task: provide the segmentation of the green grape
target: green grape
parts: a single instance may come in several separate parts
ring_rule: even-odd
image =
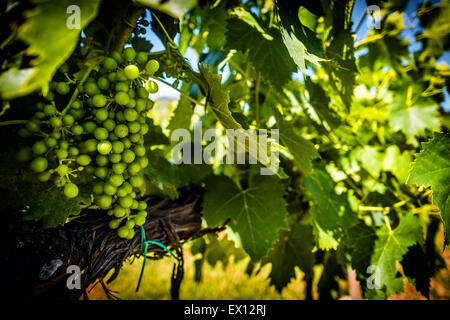
[[[69,113],[77,120],[79,120],[83,118],[85,114],[85,110],[81,109],[70,109]]]
[[[111,142],[110,142],[106,140],[102,140],[104,141],[100,141],[97,145],[97,150],[100,154],[107,155],[111,152],[112,146]]]
[[[79,100],[75,100],[73,103],[72,101],[71,108],[76,109],[81,109],[82,107],[83,106],[81,101]]]
[[[115,96],[115,100],[117,104],[122,105],[126,105],[129,101],[129,96],[124,92],[117,92]]]
[[[115,121],[111,119],[108,119],[104,121],[102,125],[104,125],[102,126],[110,132],[113,131],[116,125]],[[112,138],[111,135],[110,133],[110,137]]]
[[[118,197],[124,197],[129,193],[127,193],[125,188],[122,186],[117,189],[117,193],[116,193]]]
[[[118,163],[120,162],[122,157],[121,154],[115,153],[113,153],[109,155],[109,161],[114,164]]]
[[[85,132],[89,134],[92,134],[97,127],[97,124],[95,122],[91,121],[86,121],[88,122],[84,122],[83,125]]]
[[[138,98],[137,100],[136,98],[136,103],[135,107],[134,107],[137,112],[141,112],[145,110],[146,108],[146,101],[144,99],[140,98]]]
[[[66,141],[60,141],[60,148],[65,149],[67,150],[69,147],[69,143]]]
[[[84,130],[82,126],[80,125],[75,125],[73,126],[71,131],[73,135],[78,136],[82,134]]]
[[[145,64],[147,62],[148,58],[148,56],[146,52],[138,52],[136,56],[136,62],[140,64],[141,65]]]
[[[135,159],[135,155],[133,151],[129,149],[126,149],[122,154],[122,158],[124,162],[128,164],[132,163]]]
[[[50,125],[55,128],[60,128],[63,124],[62,120],[60,118],[53,116],[55,117],[51,117],[49,121],[50,121]]]
[[[39,173],[37,177],[40,182],[46,182],[50,180],[51,176],[51,172],[49,171],[45,171],[40,173]]]
[[[117,111],[115,115],[115,119],[118,123],[120,122],[124,122],[125,120],[124,115],[123,117],[123,113],[122,111],[118,111],[118,113]]]
[[[128,92],[129,88],[129,87],[128,83],[124,81],[119,81],[121,82],[117,82],[115,86],[115,91],[118,92]]]
[[[32,149],[29,147],[24,147],[20,149],[19,149],[16,154],[16,160],[20,162],[27,162],[31,160],[32,156]]]
[[[119,204],[124,208],[130,208],[133,202],[133,200],[131,196],[127,196],[119,198]]]
[[[107,139],[109,134],[108,130],[102,127],[95,128],[94,135],[97,140],[103,140]]]
[[[120,238],[126,238],[128,236],[129,230],[129,229],[124,226],[123,226],[118,229],[117,233]]]
[[[109,78],[107,79],[111,82],[116,82],[117,80],[117,73],[115,72],[110,72],[107,77]]]
[[[130,98],[135,98],[136,94],[134,90],[132,89],[134,88],[130,88],[128,92],[126,93],[128,94]]]
[[[126,168],[126,164],[122,163],[114,163],[112,166],[112,168],[113,172],[117,174],[121,174],[125,172]]]
[[[144,136],[145,135],[148,133],[149,129],[149,127],[147,123],[143,123],[142,125],[141,123],[141,128],[139,133]]]
[[[108,173],[108,169],[105,167],[96,167],[94,173],[95,176],[101,179],[105,179],[107,177]]]
[[[58,82],[55,88],[57,93],[61,95],[65,95],[69,93],[70,91],[70,87],[67,83],[63,82]]]
[[[31,136],[31,132],[24,127],[18,130],[18,135],[23,138],[27,138]]]
[[[106,105],[107,101],[106,97],[104,95],[100,94],[96,94],[93,98],[92,101],[93,105],[98,108],[103,107]]]
[[[131,61],[135,59],[136,55],[136,53],[133,47],[125,47],[123,51],[123,57],[124,57],[126,61]]]
[[[93,175],[95,172],[95,167],[93,165],[90,165],[86,166],[84,171],[89,174]]]
[[[103,77],[101,77],[97,80],[97,84],[99,88],[103,90],[107,90],[109,87],[109,80],[105,77],[101,76]]]
[[[63,116],[62,121],[63,122],[65,126],[70,127],[74,124],[75,120],[73,116],[71,114],[67,114]]]
[[[64,149],[58,149],[55,153],[58,159],[63,160],[61,159],[65,159],[67,158],[69,154],[68,150]]]
[[[139,202],[135,199],[134,198],[133,203],[131,207],[132,210],[134,210],[138,208],[139,204]]]
[[[114,216],[118,218],[124,217],[127,213],[127,210],[124,208],[120,206],[116,206],[113,210],[114,212]]]
[[[133,80],[139,77],[139,68],[135,65],[127,65],[124,70],[125,74],[128,79]]]
[[[57,177],[56,177],[53,182],[54,182],[54,185],[59,188],[64,186],[66,183],[67,182],[65,178]]]
[[[117,51],[112,51],[110,54],[111,57],[119,63],[122,63],[123,61],[122,55]]]
[[[136,133],[140,131],[141,127],[140,123],[138,121],[135,121],[128,123],[129,132],[133,134],[134,133]]]
[[[134,163],[129,164],[127,170],[127,171],[130,176],[134,176],[141,171],[141,167],[139,163],[137,162],[132,162]]]
[[[57,140],[53,137],[49,136],[51,137],[49,137],[45,140],[46,146],[50,148],[56,146],[57,144]]]
[[[113,219],[115,220],[111,220],[109,223],[109,228],[113,229],[117,229],[119,227],[120,223],[120,219]]]
[[[111,183],[112,184],[117,187],[121,186],[124,182],[124,179],[122,175],[120,174],[112,174],[109,180]]]
[[[143,177],[139,175],[135,175],[130,178],[130,183],[133,187],[138,188],[140,188],[144,183],[144,179]]]
[[[85,154],[80,154],[82,155],[78,155],[76,161],[79,165],[84,166],[88,166],[91,162],[92,161],[90,156]]]
[[[137,158],[137,160],[142,169],[144,169],[148,167],[148,158],[146,157],[141,157]]]
[[[66,183],[64,187],[64,192],[65,196],[69,198],[73,198],[77,197],[79,193],[79,189],[78,189],[77,185],[76,185],[72,183]]]
[[[104,194],[101,195],[96,198],[96,202],[97,206],[98,206],[103,209],[107,209],[111,206],[112,202],[112,197],[108,195]]]
[[[96,120],[99,122],[102,122],[106,120],[109,116],[109,111],[107,109],[103,108],[94,111]]]
[[[128,195],[129,194],[133,191],[133,189],[132,185],[128,182],[124,182],[123,185],[126,189]]]
[[[159,66],[159,62],[157,60],[153,59],[152,59],[148,61],[145,67],[146,71],[151,75],[153,75],[157,70],[158,72]]]
[[[49,91],[45,97],[46,100],[50,101],[54,101],[54,93],[51,91]]]
[[[65,63],[59,68],[59,72],[63,73],[67,73],[69,71],[69,67],[67,63]]]
[[[158,92],[158,84],[154,81],[150,80],[145,83],[145,90],[149,93],[153,94],[157,92]]]
[[[85,140],[85,145],[88,152],[95,152],[97,150],[97,146],[98,142],[96,139],[90,139],[86,141]]]
[[[142,157],[146,154],[146,150],[144,146],[142,145],[136,145],[133,150],[136,156],[141,157]]]
[[[136,101],[135,100],[131,98],[130,100],[129,98],[129,101],[126,105],[126,107],[130,108],[134,108],[136,104]],[[131,92],[132,92],[134,91],[130,91],[128,94]]]
[[[143,218],[147,217],[148,214],[146,210],[145,210],[147,206],[146,205],[144,209],[141,209],[142,206],[143,208],[143,205],[140,205],[140,209],[139,210],[136,215],[136,217],[145,217]],[[147,205],[145,202],[146,201],[141,201],[139,202],[143,202]]]
[[[46,116],[46,114],[44,112],[40,111],[39,111],[35,113],[34,117],[39,120],[43,120]]]
[[[114,130],[114,134],[119,138],[123,138],[127,136],[129,132],[128,128],[129,127],[124,124],[120,124],[116,126]]]
[[[112,71],[116,69],[117,69],[118,65],[116,60],[110,57],[108,57],[103,60],[103,65],[107,71]]]
[[[124,144],[120,141],[116,141],[112,142],[112,149],[114,153],[119,153],[119,154],[123,152],[124,148]]]
[[[48,160],[43,157],[37,157],[31,162],[30,167],[34,172],[40,173],[46,170],[48,166]]]
[[[92,97],[100,93],[100,91],[95,81],[90,81],[85,84],[84,89],[87,94]]]
[[[31,120],[33,121],[28,121],[25,126],[28,131],[32,133],[35,133],[40,131],[40,121],[36,120]]]
[[[144,99],[148,99],[148,93],[145,88],[141,87],[138,87],[136,90],[136,94],[138,98]]]
[[[126,81],[128,80],[123,70],[118,70],[116,73],[117,81]]]
[[[145,224],[146,218],[141,216],[137,216],[133,219],[135,220],[135,225],[137,226],[141,226]]]
[[[138,210],[145,210],[147,207],[147,203],[144,201],[139,201]],[[143,212],[145,212],[145,216],[147,215],[146,211]]]
[[[134,134],[129,135],[129,138],[131,142],[135,143],[139,143],[141,139],[142,136],[138,133],[134,133]]]
[[[51,116],[55,115],[57,111],[55,106],[50,104],[46,104],[48,105],[45,105],[43,110],[45,114],[45,115],[50,116]]]
[[[33,153],[37,155],[41,155],[45,153],[47,150],[47,146],[45,142],[43,141],[38,141],[33,144],[32,149]]]
[[[92,188],[92,192],[96,195],[100,195],[104,193],[104,183],[101,181],[97,181],[93,183]]]
[[[127,138],[123,138],[122,140],[121,138],[121,142],[123,143],[125,149],[129,149],[131,146],[131,141]]]
[[[58,131],[54,132],[50,135],[57,140],[61,139],[61,133]]]
[[[108,182],[107,181],[104,185],[104,193],[108,195],[112,196],[116,193],[117,189],[117,187]]]
[[[69,154],[71,157],[75,157],[78,156],[79,152],[79,149],[75,147],[70,147],[69,150]]]
[[[97,165],[103,167],[101,166],[105,166],[107,165],[109,161],[107,156],[103,155],[99,154],[101,155],[97,155],[95,160]]]
[[[126,227],[130,229],[132,229],[135,225],[135,223],[133,219],[129,219],[131,220],[128,220],[125,224]]]
[[[136,120],[139,116],[139,115],[136,110],[132,109],[126,109],[124,112],[124,116],[127,121],[131,122]]]

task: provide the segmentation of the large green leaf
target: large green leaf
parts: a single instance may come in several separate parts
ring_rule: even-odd
[[[277,231],[278,229],[287,227],[285,220],[286,211],[285,206],[286,204],[283,198],[284,188],[278,178],[271,176],[254,175],[250,180],[247,189],[241,189],[229,178],[222,176],[214,176],[207,180],[206,185],[206,192],[204,197],[203,208],[204,217],[209,225],[213,226],[222,224],[226,219],[231,218],[230,228],[240,237],[241,245],[255,262],[265,255],[267,251],[277,239]]]
[[[450,241],[450,136],[447,134],[435,133],[433,139],[427,142],[422,144],[423,149],[420,153],[416,155],[416,159],[411,168],[407,183],[411,184],[415,184],[427,187],[431,187],[433,191],[433,202],[439,207],[444,225],[445,235],[445,242],[447,245]]]
[[[132,0],[146,6],[150,7],[150,8],[158,10],[175,18],[182,18],[186,12],[186,10],[193,8],[197,4],[197,0],[167,0],[163,1],[159,0]]]
[[[18,38],[30,46],[24,52],[30,56],[36,56],[31,63],[33,67],[22,69],[11,69],[0,75],[0,96],[4,99],[10,99],[28,94],[36,89],[43,88],[44,94],[48,89],[48,84],[57,69],[71,54],[76,46],[81,29],[69,29],[67,23],[71,18],[71,14],[66,13],[69,6],[76,4],[80,9],[80,27],[83,28],[96,16],[100,0],[79,0],[75,3],[71,0],[53,0],[41,1],[33,0],[36,6],[32,11],[27,14],[27,18],[17,31]]]
[[[314,258],[313,249],[313,237],[312,228],[309,226],[300,224],[296,224],[289,231],[285,230],[279,230],[279,240],[269,252],[265,262],[269,262],[272,264],[271,275],[270,273],[271,283],[279,290],[280,290],[289,283],[290,279],[295,276],[295,267],[297,266],[309,277],[313,275]]]
[[[302,15],[306,15],[313,20],[316,17],[299,3],[295,5],[287,1],[277,1],[276,3],[279,17],[282,37],[284,43],[291,57],[302,72],[306,71],[305,59],[317,65],[322,59],[322,45],[320,41],[316,36],[315,32],[301,23],[299,17],[299,9],[303,9],[300,13]]]
[[[291,79],[292,73],[296,71],[296,66],[292,60],[278,32],[261,31],[262,27],[258,24],[258,26],[248,24],[248,20],[243,20],[236,18],[227,20],[227,33],[226,31],[227,47],[230,49],[236,49],[244,53],[248,51],[248,59],[255,67],[257,71],[261,73],[262,79],[270,81],[275,87],[280,88]]]
[[[385,288],[385,293],[388,295],[394,294],[403,288],[403,280],[401,277],[397,278],[396,263],[401,261],[408,248],[413,245],[422,241],[422,227],[419,219],[409,212],[401,217],[399,224],[395,229],[390,230],[388,226],[384,224],[376,233],[378,238],[375,242],[374,253],[371,260],[371,264],[376,266],[375,283],[380,285],[382,289]]]

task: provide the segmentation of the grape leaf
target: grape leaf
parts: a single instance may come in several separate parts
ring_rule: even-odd
[[[150,182],[160,190],[162,194],[167,196],[173,199],[178,197],[178,193],[177,188],[179,185],[179,178],[177,174],[177,167],[173,165],[165,158],[160,150],[155,150],[146,153],[149,160],[149,165],[144,170],[144,174],[149,178]]]
[[[272,262],[272,267],[270,275],[271,282],[279,291],[288,284],[291,278],[295,277],[295,266],[297,266],[308,276],[313,276],[314,256],[312,250],[314,237],[310,226],[299,224],[295,224],[289,231],[285,230],[279,230],[279,239],[274,246],[268,253],[267,258],[264,259],[264,263]]]
[[[401,98],[394,100],[389,113],[389,117],[390,125],[394,131],[402,131],[412,143],[416,144],[417,142],[415,138],[416,135],[425,133],[425,129],[434,129],[439,130],[440,124],[440,120],[438,110],[438,106],[432,99],[420,99],[412,105]]]
[[[385,287],[385,291],[387,295],[395,294],[403,288],[403,279],[396,277],[396,262],[401,262],[404,255],[412,245],[422,242],[422,227],[419,219],[409,212],[400,218],[400,222],[396,228],[391,230],[384,224],[376,233],[378,238],[375,242],[374,253],[371,259],[371,264],[376,266],[378,271],[374,282],[379,284],[381,288]]]
[[[280,22],[282,38],[285,45],[291,57],[302,72],[306,72],[305,59],[317,65],[322,59],[323,54],[321,41],[316,36],[315,32],[301,23],[299,19],[299,9],[302,8],[310,17],[314,15],[298,3],[294,6],[290,3],[286,1],[277,1],[276,4]]]
[[[42,88],[45,95],[48,90],[48,84],[56,70],[70,55],[76,46],[81,29],[85,27],[97,14],[97,10],[101,0],[81,0],[76,2],[76,4],[80,9],[80,29],[69,29],[68,24],[73,13],[66,13],[68,8],[75,3],[73,0],[45,1],[41,1],[33,0],[36,6],[32,11],[28,13],[28,19],[18,28],[18,38],[30,46],[24,52],[29,56],[36,56],[32,62],[32,68],[18,69],[11,69],[0,75],[0,96],[4,99],[10,99],[28,94],[38,88]]]
[[[141,4],[160,11],[174,18],[181,18],[185,15],[186,9],[191,9],[197,4],[197,0],[167,0],[163,1],[157,0],[134,0]]]
[[[401,183],[405,183],[408,176],[408,168],[411,161],[411,156],[409,152],[405,150],[402,154],[399,149],[396,145],[391,145],[386,149],[385,156],[383,160],[383,170],[387,171],[391,171],[392,175],[393,173]]]
[[[226,45],[228,49],[236,49],[244,53],[248,51],[248,58],[259,72],[261,73],[262,79],[266,79],[272,83],[275,87],[280,88],[291,79],[292,73],[296,71],[296,66],[291,59],[279,33],[269,32],[266,31],[262,34],[259,29],[250,25],[245,21],[235,18],[227,20]],[[270,41],[268,35],[273,38]]]
[[[320,170],[314,170],[312,173],[305,177],[304,184],[309,197],[313,203],[311,207],[312,217],[312,222],[318,248],[326,250],[333,249],[337,249],[341,238],[343,234],[340,228],[341,225],[350,225],[354,218],[352,212],[345,194],[337,195],[334,191],[334,184],[330,177],[324,172]]]
[[[342,0],[335,1],[323,0],[322,5],[326,13],[325,24],[325,31],[326,37],[324,41],[325,47],[325,55],[330,61],[323,62],[323,66],[330,77],[330,84],[338,93],[348,111],[351,105],[353,95],[353,91],[356,81],[355,77],[357,70],[354,54],[354,39],[351,30],[351,17],[354,1]]]
[[[212,226],[221,224],[228,218],[232,219],[230,225],[234,232],[238,234],[241,240],[242,246],[252,259],[255,262],[265,255],[267,251],[277,239],[277,229],[283,228],[287,227],[285,220],[286,211],[285,206],[286,204],[283,198],[284,191],[284,187],[276,177],[268,176],[254,175],[250,181],[247,189],[242,189],[235,184],[232,180],[224,176],[213,176],[206,180],[206,192],[204,197],[203,208],[204,217],[208,224]]]
[[[426,143],[422,143],[423,150],[415,156],[415,161],[411,167],[407,182],[409,184],[414,184],[432,188],[433,192],[433,203],[439,207],[442,220],[444,224],[445,236],[445,242],[447,245],[450,241],[450,153],[450,135],[436,132],[433,138]]]

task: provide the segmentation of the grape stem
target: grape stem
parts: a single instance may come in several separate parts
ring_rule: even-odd
[[[69,109],[71,105],[77,97],[79,93],[79,86],[84,84],[94,67],[95,66],[91,65],[84,75],[77,87],[73,93],[67,105],[62,112],[62,115],[65,115]]]
[[[148,77],[151,78],[155,80],[157,80],[169,86],[180,93],[181,94],[189,100],[195,104],[202,105],[200,106],[205,106],[205,104],[200,102],[197,100],[189,96],[188,94],[181,90],[177,88],[168,82],[157,77],[151,76]]]
[[[0,126],[14,125],[21,124],[25,124],[29,121],[27,120],[8,120],[10,121],[6,121],[0,122]]]

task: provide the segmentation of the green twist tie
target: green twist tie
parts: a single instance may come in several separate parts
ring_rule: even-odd
[[[138,292],[143,275],[145,267],[146,260],[147,258],[148,246],[149,244],[153,244],[159,246],[165,250],[173,257],[178,261],[179,261],[178,257],[168,248],[163,244],[157,241],[151,240],[146,240],[145,235],[145,231],[143,227],[144,226],[140,226],[141,234],[141,238],[140,253],[142,250],[144,246],[144,259],[137,286],[136,288],[136,292]]]

